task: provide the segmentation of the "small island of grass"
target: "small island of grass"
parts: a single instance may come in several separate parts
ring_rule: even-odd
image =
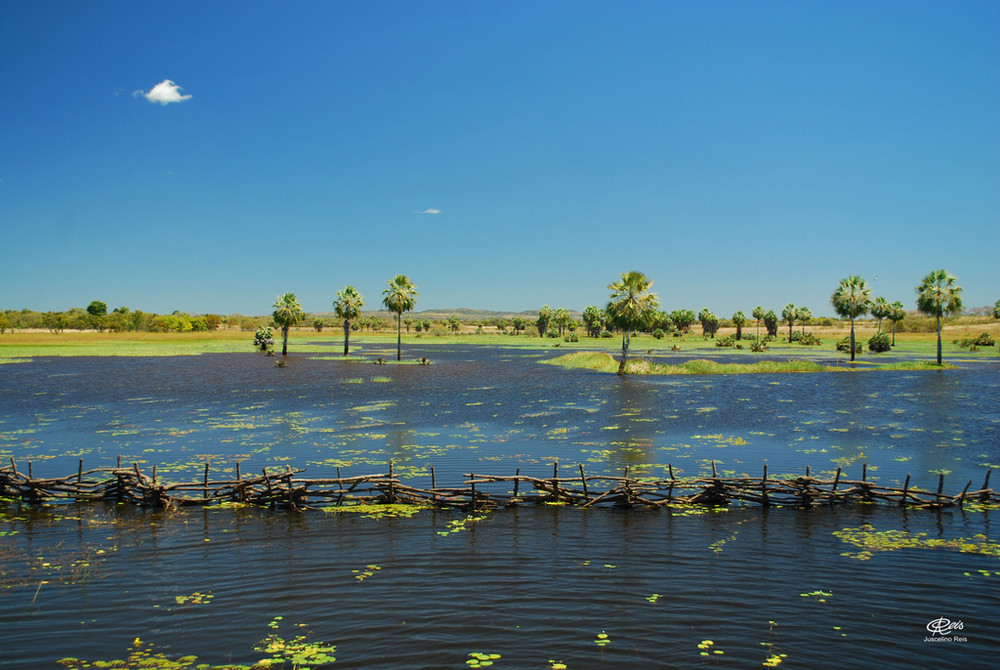
[[[720,363],[704,359],[696,359],[676,364],[656,363],[643,359],[628,359],[623,374],[643,375],[720,374],[792,373],[860,370],[936,370],[955,367],[946,364],[941,366],[932,361],[910,361],[845,365],[826,365],[817,362],[798,359],[783,361],[764,360],[745,363]],[[579,351],[542,362],[572,369],[585,369],[608,373],[618,373],[620,362],[607,352]]]

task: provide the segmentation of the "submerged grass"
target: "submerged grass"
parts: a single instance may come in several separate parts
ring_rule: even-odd
[[[696,359],[677,364],[654,363],[644,359],[635,358],[627,361],[625,373],[636,375],[682,375],[795,373],[860,370],[918,370],[941,369],[954,367],[947,364],[940,366],[931,361],[908,361],[888,363],[869,363],[863,366],[827,365],[818,362],[795,359],[784,361],[767,360],[744,363],[723,363],[702,359]],[[586,369],[608,373],[617,373],[620,363],[611,354],[604,352],[575,352],[542,362],[572,369]]]

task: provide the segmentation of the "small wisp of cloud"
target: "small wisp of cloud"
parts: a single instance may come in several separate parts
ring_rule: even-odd
[[[415,213],[420,214],[440,214],[442,210],[430,208],[420,211],[415,211]]]
[[[181,95],[180,91],[181,87],[176,84],[172,80],[166,79],[153,87],[149,92],[144,92],[140,89],[133,92],[132,96],[136,98],[140,96],[144,97],[150,102],[165,105],[172,103],[179,103],[191,99],[193,95]]]

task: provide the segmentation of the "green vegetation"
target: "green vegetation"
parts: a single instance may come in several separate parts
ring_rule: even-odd
[[[606,308],[610,324],[623,332],[622,349],[622,357],[617,374],[624,374],[630,345],[630,337],[633,330],[644,328],[650,323],[652,317],[658,306],[658,296],[648,291],[653,282],[640,272],[630,271],[621,275],[621,281],[610,284],[607,288],[612,291],[609,303]]]
[[[354,286],[349,285],[337,293],[336,299],[333,304],[337,317],[343,320],[344,342],[344,347],[343,356],[347,357],[349,354],[349,337],[351,326],[351,321],[358,319],[361,315],[361,311],[364,305],[364,301],[363,297]]]
[[[936,321],[937,343],[937,364],[941,364],[942,356],[941,318],[946,315],[960,313],[962,306],[961,293],[963,288],[956,284],[957,278],[942,268],[931,272],[922,279],[920,284],[916,288],[917,296],[917,307],[920,312],[935,317]]]
[[[837,314],[844,318],[849,318],[851,323],[849,348],[851,361],[855,360],[856,351],[855,320],[866,313],[869,309],[871,304],[871,291],[864,279],[856,275],[852,275],[842,280],[831,296],[831,302]]]
[[[833,365],[825,365],[818,362],[794,359],[786,361],[757,361],[745,363],[723,363],[702,359],[692,360],[677,364],[654,363],[644,359],[631,359],[626,365],[625,374],[648,375],[671,375],[694,374],[698,375],[721,374],[763,374],[837,371],[854,369],[869,370],[912,370],[939,369],[943,367],[924,361],[910,361],[890,363],[875,363],[855,368]],[[608,373],[617,371],[618,365],[610,354],[603,352],[575,352],[542,362],[567,368],[586,369]]]
[[[413,310],[418,294],[416,287],[406,275],[398,274],[392,279],[387,281],[387,287],[383,292],[383,305],[391,312],[395,313],[397,317],[397,361],[401,361],[401,341],[402,313]]]
[[[287,356],[288,338],[289,329],[300,322],[305,319],[305,314],[295,294],[291,293],[287,293],[278,297],[274,305],[273,320],[281,328],[283,337],[282,356]]]

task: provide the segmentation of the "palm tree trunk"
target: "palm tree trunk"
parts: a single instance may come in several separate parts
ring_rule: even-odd
[[[344,351],[343,356],[348,356],[349,352],[349,335],[350,327],[349,320],[345,319],[344,324]]]
[[[850,345],[851,353],[851,362],[855,362],[855,335],[854,320],[852,317],[851,322]]]
[[[401,316],[402,312],[401,311],[397,313],[397,361],[401,361]]]
[[[630,344],[629,331],[626,330],[623,335],[622,353],[622,357],[617,375],[625,375],[625,368]]]
[[[282,329],[283,337],[282,355],[287,357],[287,352],[288,336],[289,326],[285,325]]]
[[[942,363],[942,351],[941,328],[941,317],[939,313],[936,318],[937,328],[937,364],[940,366]]]

